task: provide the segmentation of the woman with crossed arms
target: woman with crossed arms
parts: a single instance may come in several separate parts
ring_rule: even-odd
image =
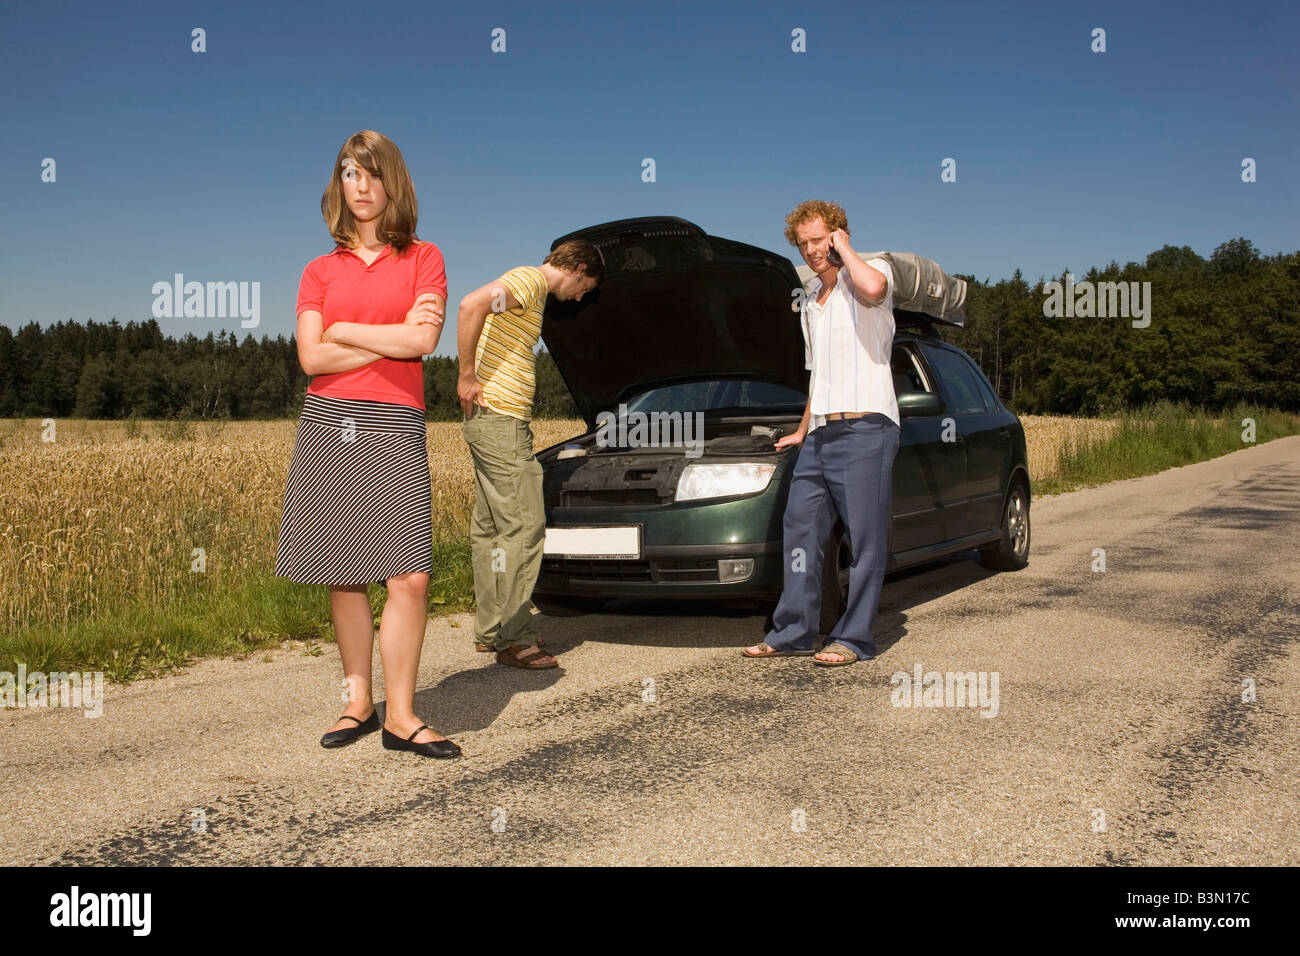
[[[347,693],[344,714],[320,740],[323,747],[340,747],[380,728],[370,686],[374,631],[367,589],[370,582],[385,583],[389,592],[378,632],[387,693],[382,740],[384,748],[441,758],[459,757],[459,747],[424,725],[414,713],[413,699],[427,616],[427,594],[432,566],[431,487],[427,460],[422,356],[435,351],[445,315],[446,280],[442,255],[435,245],[416,239],[417,205],[412,181],[397,146],[384,135],[366,130],[349,137],[340,150],[320,207],[337,248],[308,264],[301,279],[297,307],[297,348],[301,367],[312,378],[303,407],[287,479],[275,572],[299,583],[327,584]]]

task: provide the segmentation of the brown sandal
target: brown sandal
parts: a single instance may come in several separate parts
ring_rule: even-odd
[[[475,651],[480,653],[495,652],[496,648],[492,645],[488,645],[475,641]],[[536,646],[540,648],[544,646],[544,641],[539,637],[536,642]]]
[[[505,649],[497,652],[496,659],[498,663],[523,669],[544,669],[558,667],[558,661],[540,651],[537,646],[513,645]]]
[[[740,649],[742,654],[745,658],[755,659],[777,657],[795,657],[812,656],[815,652],[811,650],[778,650],[773,648],[765,642],[759,642],[758,646],[766,649],[760,653],[750,653],[748,647]]]
[[[816,653],[832,653],[847,659],[840,661],[828,661],[814,658],[814,664],[826,667],[838,667],[849,666],[857,663],[859,659],[857,653],[851,648],[837,642],[828,644]]]

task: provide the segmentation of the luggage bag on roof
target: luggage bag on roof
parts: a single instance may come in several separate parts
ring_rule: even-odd
[[[883,258],[889,263],[893,272],[895,309],[922,313],[944,322],[958,326],[964,325],[967,286],[965,280],[948,276],[935,261],[912,253],[881,251],[858,254],[861,259]],[[812,271],[807,266],[801,266],[796,270],[805,284],[813,277]]]

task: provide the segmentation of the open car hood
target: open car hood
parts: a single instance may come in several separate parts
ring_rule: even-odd
[[[602,282],[579,302],[547,299],[541,336],[589,429],[601,411],[616,411],[619,403],[648,388],[673,382],[742,378],[774,382],[806,393],[808,383],[799,313],[792,308],[800,281],[789,259],[756,247],[707,235],[699,226],[677,217],[651,217],[616,221],[583,229],[555,239],[551,248],[575,238],[593,242],[602,252],[605,264]]]

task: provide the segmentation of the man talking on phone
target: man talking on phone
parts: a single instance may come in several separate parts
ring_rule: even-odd
[[[815,274],[801,314],[806,366],[811,372],[809,396],[798,431],[775,442],[777,449],[799,445],[784,518],[784,590],[773,616],[773,628],[759,644],[743,649],[750,658],[810,656],[819,634],[821,579],[825,550],[837,516],[843,523],[852,549],[847,607],[814,660],[820,666],[846,666],[875,656],[872,627],[884,577],[890,521],[892,467],[899,443],[899,419],[890,363],[894,332],[892,271],[885,259],[860,260],[851,247],[846,213],[839,204],[818,200],[802,202],[787,216],[785,234]]]

